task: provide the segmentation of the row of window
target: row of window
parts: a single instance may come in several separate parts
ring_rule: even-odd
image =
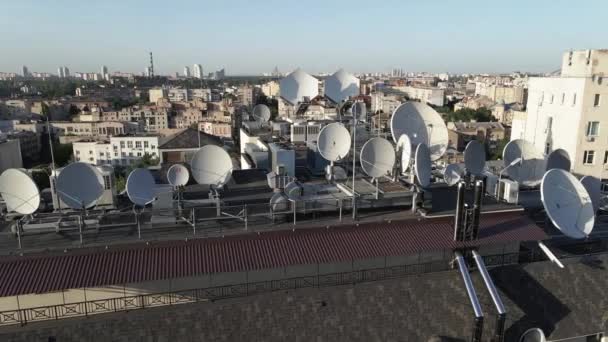
[[[135,141],[135,144],[133,144],[133,141],[124,141],[120,141],[120,146],[121,148],[125,148],[125,146],[128,148],[133,148],[133,145],[135,145],[135,148],[142,148],[142,141]],[[144,148],[148,148],[149,146],[149,142],[147,141],[143,141],[143,146]],[[154,149],[157,147],[155,145],[151,145],[151,148]],[[117,146],[115,145],[113,146],[116,151],[117,147]]]
[[[584,150],[583,160],[583,164],[586,165],[594,165],[595,163],[595,158],[596,154],[594,150],[586,150],[585,152]],[[608,164],[608,151],[605,151],[604,156],[603,164]]]
[[[594,102],[593,106],[598,108],[601,104],[601,94],[595,94],[594,97]],[[554,94],[550,94],[548,98],[548,104],[553,104],[554,102]],[[561,105],[564,105],[566,100],[566,94],[562,92],[561,97]],[[572,106],[576,105],[577,98],[577,94],[575,93],[574,92],[572,99]],[[541,95],[539,105],[540,103],[541,107],[544,102],[544,91]]]

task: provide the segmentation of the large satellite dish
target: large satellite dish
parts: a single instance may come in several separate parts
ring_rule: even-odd
[[[523,333],[521,337],[520,338],[519,342],[546,342],[546,338],[544,333],[541,329],[537,328],[532,328]]]
[[[432,175],[431,170],[431,163],[430,150],[426,144],[422,143],[417,146],[415,157],[415,163],[414,168],[415,174],[421,187],[425,188],[429,186]]]
[[[228,182],[231,176],[233,165],[229,154],[221,147],[213,145],[207,145],[200,148],[193,157],[191,163],[192,175],[197,182],[197,183],[206,185],[221,186]]]
[[[462,164],[450,164],[445,167],[444,172],[443,174],[445,183],[449,186],[451,186],[455,185],[461,180],[463,172],[464,172],[464,168]]]
[[[253,109],[252,114],[256,121],[261,122],[268,122],[271,116],[271,112],[269,107],[263,104],[257,104]]]
[[[155,188],[156,186],[155,181],[150,171],[144,168],[137,168],[130,173],[127,179],[126,186],[127,194],[132,203],[142,207],[154,201],[155,197]]]
[[[572,238],[579,239],[586,238],[593,231],[595,213],[591,199],[587,191],[580,181],[568,172],[560,169],[553,169],[546,172],[542,180],[541,187],[541,199],[548,216],[556,227],[566,235]]]
[[[292,105],[295,105],[304,101],[305,97],[311,99],[319,95],[319,83],[316,78],[299,69],[297,69],[280,81],[280,96]]]
[[[319,152],[323,158],[332,162],[341,160],[348,154],[351,144],[351,136],[347,129],[340,123],[332,123],[322,128],[318,136],[318,146]]]
[[[541,181],[546,168],[546,163],[542,151],[538,150],[536,146],[522,139],[517,139],[509,142],[505,147],[503,151],[504,166],[512,165],[504,169],[510,178],[525,186],[537,186]],[[511,165],[517,158],[521,158],[521,162]]]
[[[396,149],[400,156],[400,162],[401,172],[404,173],[406,172],[410,164],[412,148],[411,142],[407,134],[402,134],[398,139],[396,145]]]
[[[585,176],[580,179],[580,181],[583,186],[587,191],[589,195],[593,205],[594,211],[595,212],[599,209],[602,195],[601,191],[602,185],[601,181],[597,178],[592,176]]]
[[[566,171],[570,171],[571,165],[571,161],[569,156],[567,152],[563,149],[558,149],[553,151],[548,155],[547,160],[546,170],[555,169],[553,168],[561,169]]]
[[[360,155],[360,160],[363,170],[371,177],[376,178],[387,175],[393,168],[396,159],[394,149],[392,145],[387,139],[376,137],[367,141],[363,146]]]
[[[485,167],[486,159],[486,154],[485,149],[483,144],[475,140],[471,140],[467,145],[465,149],[464,154],[465,167],[468,172],[472,174],[477,176],[482,175],[483,171]]]
[[[0,193],[5,202],[8,212],[15,212],[24,215],[29,215],[34,213],[39,208],[40,202],[40,196],[38,187],[30,176],[24,171],[17,169],[6,169],[0,176]]]
[[[449,142],[447,127],[439,114],[432,108],[425,104],[417,102],[406,102],[398,107],[393,113],[390,124],[392,137],[396,144],[399,138],[402,134],[407,134],[410,139],[413,146],[423,143],[429,147],[431,154],[431,160],[437,160],[442,157],[446,150]]]
[[[342,69],[340,69],[332,75],[326,78],[324,84],[325,96],[327,97],[335,103],[340,103],[348,98],[359,94],[359,86],[360,82],[358,78]]]
[[[173,164],[168,170],[167,175],[167,179],[170,184],[175,187],[182,186],[186,185],[189,180],[189,172],[187,168],[183,165],[179,164]]]
[[[104,182],[103,177],[99,171],[94,166],[81,162],[77,162],[69,165],[61,170],[57,179],[56,187],[59,198],[70,208],[78,210],[90,208],[94,206],[102,195],[104,190]]]

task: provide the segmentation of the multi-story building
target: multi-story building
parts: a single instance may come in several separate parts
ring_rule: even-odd
[[[502,124],[497,122],[448,122],[447,125],[448,130],[449,146],[454,148],[460,151],[464,150],[468,142],[472,140],[477,140],[482,141],[491,149],[497,146],[497,142],[502,140],[505,138],[506,130]]]
[[[431,87],[423,86],[405,86],[401,87],[393,87],[396,89],[403,92],[411,99],[419,100],[421,102],[436,106],[443,106],[445,98],[445,92],[443,89]]]
[[[20,148],[22,160],[27,161],[35,161],[40,158],[41,144],[41,138],[39,134],[28,131],[16,131],[18,132],[13,132],[8,135],[9,139],[18,140]]]
[[[133,106],[131,107],[124,108],[120,111],[108,112],[102,112],[102,121],[109,121],[140,122],[146,132],[156,132],[162,129],[169,128],[169,110],[166,108],[160,108],[156,106]]]
[[[188,66],[185,66],[183,71],[184,77],[188,78],[191,77],[190,70]]]
[[[203,77],[203,69],[201,65],[199,64],[194,64],[193,67],[193,76],[198,79],[202,79]]]
[[[187,102],[189,99],[189,93],[188,89],[182,88],[171,88],[167,90],[167,98],[168,98],[170,102]]]
[[[117,195],[116,182],[114,174],[114,169],[108,165],[100,165],[96,167],[103,178],[103,182],[104,189],[101,196],[96,203],[96,207],[115,208],[117,201]],[[57,193],[56,187],[56,179],[64,168],[60,168],[53,171],[49,177],[51,188],[53,207],[55,210],[68,208],[68,206],[61,200]]]
[[[485,96],[494,101],[495,102],[503,102],[508,104],[515,103],[524,103],[525,101],[526,91],[524,87],[518,86],[508,86],[492,84],[489,84],[481,82],[476,82],[475,96]]]
[[[529,79],[527,111],[524,121],[513,124],[511,139],[522,138],[532,143],[538,148],[547,153],[560,148],[567,151],[572,162],[572,172],[581,175],[592,175],[601,179],[608,179],[608,135],[604,132],[608,131],[608,50],[578,50],[564,53],[562,62],[561,75],[556,77],[533,77]]]
[[[188,108],[185,110],[181,111],[176,115],[172,117],[173,124],[171,126],[175,128],[187,128],[193,125],[197,125],[203,118],[202,110],[195,108]]]
[[[243,85],[238,87],[237,92],[237,96],[240,103],[248,107],[252,107],[255,103],[256,97],[256,89],[254,86],[248,85]]]
[[[167,97],[167,93],[166,89],[162,88],[153,88],[149,90],[149,102],[157,104],[159,100]]]
[[[280,86],[279,82],[275,81],[269,81],[261,86],[261,92],[266,96],[270,98],[276,98],[279,96],[280,92]]]
[[[232,129],[231,124],[227,123],[217,122],[200,122],[198,126],[200,131],[204,132],[211,135],[222,137],[231,138],[232,134]]]
[[[21,168],[23,167],[20,143],[19,139],[7,139],[6,137],[2,137],[0,141],[0,173],[4,172],[6,169],[13,168]]]
[[[400,96],[393,94],[386,94],[383,92],[376,92],[371,94],[371,109],[372,113],[376,113],[380,112],[387,113],[393,113],[395,109],[401,105],[402,101]]]
[[[159,137],[155,135],[128,135],[126,136],[116,136],[110,137],[109,141],[82,141],[73,143],[73,152],[75,160],[95,165],[121,165],[125,166],[135,163],[146,154],[156,158],[160,158],[158,147],[159,145]]]

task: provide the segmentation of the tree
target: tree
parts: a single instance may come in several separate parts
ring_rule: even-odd
[[[69,108],[68,114],[69,112],[69,117],[72,118],[76,116],[81,112],[79,108],[76,106],[72,104],[71,104]]]
[[[448,122],[456,122],[460,121],[465,122],[469,122],[474,120],[478,122],[486,122],[497,121],[492,115],[491,110],[484,108],[480,108],[476,110],[468,108],[464,108],[453,112],[449,112],[444,114],[444,120]]]
[[[58,167],[62,167],[68,164],[72,157],[73,153],[73,148],[72,144],[61,144],[55,143],[57,144],[53,144],[53,147],[55,162]]]

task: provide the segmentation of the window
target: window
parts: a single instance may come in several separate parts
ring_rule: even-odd
[[[600,94],[595,94],[594,101],[594,107],[599,107],[600,105]]]
[[[599,122],[597,121],[590,121],[589,123],[588,121],[586,135],[590,137],[595,137],[599,136]]]
[[[156,148],[155,145],[152,145],[151,148],[154,149]]]
[[[103,176],[104,180],[104,186],[105,190],[110,190],[111,188],[111,181],[110,176]]]
[[[116,150],[118,150],[118,146],[117,145],[113,145],[113,149]]]
[[[125,148],[125,142],[124,141],[120,141],[120,146],[121,148]]]
[[[78,149],[76,152],[76,155],[80,155],[80,151]]]
[[[604,164],[608,164],[608,151],[605,151],[604,160]]]
[[[598,77],[598,85],[601,85],[603,81],[603,77],[599,76],[601,77]]]
[[[573,97],[572,106],[576,105],[577,94],[575,93],[574,92]]]
[[[89,150],[89,154],[93,154],[93,151],[91,150]]]
[[[125,152],[121,152],[121,156],[124,157],[126,156],[126,153]]]
[[[127,143],[127,147],[129,148],[133,148],[133,142],[132,141],[128,141]]]
[[[554,100],[554,94],[551,94],[550,97],[549,103],[552,104],[553,104]]]
[[[137,152],[137,156],[140,157],[142,156],[141,152]]]
[[[561,101],[561,105],[564,105],[565,101],[565,93],[562,93]]]
[[[584,153],[583,164],[587,165],[591,165],[594,164],[594,157],[595,151],[591,150],[586,150],[588,151],[584,151]]]
[[[148,148],[149,146],[148,141],[144,141],[144,148]]]
[[[100,152],[99,154],[102,158],[104,156],[104,152]]]
[[[118,152],[114,152],[114,156],[117,157],[118,157]]]
[[[136,141],[135,143],[135,147],[137,148],[141,148],[142,144],[141,145],[141,141]]]
[[[129,152],[129,157],[133,157],[133,153],[131,152]]]
[[[545,148],[545,154],[549,154],[551,151],[551,145],[550,143],[546,143]]]

